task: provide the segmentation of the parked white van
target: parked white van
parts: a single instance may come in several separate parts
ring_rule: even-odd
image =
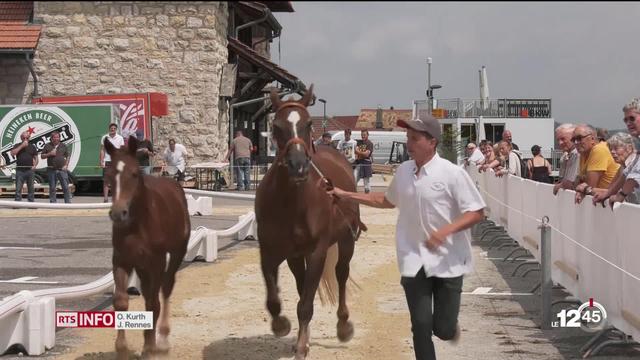
[[[373,164],[384,164],[388,162],[392,148],[393,141],[407,143],[406,131],[369,131],[369,139],[373,144],[374,148],[373,153]],[[336,130],[328,132],[332,134],[331,140],[334,147],[336,147],[339,141],[344,139],[344,130]],[[352,130],[351,138],[357,141],[362,139],[361,135],[361,131]]]

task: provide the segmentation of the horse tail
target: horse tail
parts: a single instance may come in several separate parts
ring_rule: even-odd
[[[331,305],[336,305],[338,296],[338,286],[335,269],[339,256],[338,244],[337,242],[328,248],[323,271],[320,284],[318,291],[322,306],[326,306],[328,301]]]

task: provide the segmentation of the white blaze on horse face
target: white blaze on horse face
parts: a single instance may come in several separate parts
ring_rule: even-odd
[[[294,137],[298,138],[297,129],[297,124],[300,119],[301,119],[299,113],[294,110],[290,112],[288,117],[287,120],[291,123],[293,130]],[[301,148],[300,144],[296,144],[296,148],[297,150],[301,150]]]
[[[118,161],[117,165],[116,166],[117,173],[115,177],[116,185],[116,190],[115,194],[116,200],[115,198],[116,201],[120,194],[120,174],[124,169],[126,164],[122,161]]]

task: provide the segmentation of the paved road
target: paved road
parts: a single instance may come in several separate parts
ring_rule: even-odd
[[[0,299],[22,290],[36,290],[54,287],[63,287],[84,284],[96,280],[111,271],[111,222],[107,215],[107,210],[72,210],[68,212],[58,210],[0,209]],[[192,216],[192,229],[200,226],[222,230],[230,227],[238,221],[238,216],[253,206],[252,202],[243,200],[214,199],[214,216]],[[81,300],[63,301],[56,305],[60,309],[89,309],[102,306],[103,302],[110,303],[110,293]],[[73,203],[100,202],[101,197],[75,197]],[[220,249],[234,245],[230,239],[220,239],[219,244]],[[36,201],[46,201],[44,198]]]

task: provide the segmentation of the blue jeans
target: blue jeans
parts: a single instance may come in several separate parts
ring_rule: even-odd
[[[15,201],[22,201],[22,192],[23,186],[26,180],[28,192],[28,202],[34,202],[34,169],[16,169],[16,186]]]
[[[242,157],[244,158],[239,158],[235,159],[235,166],[234,168],[236,176],[237,188],[239,190],[249,190],[250,178],[250,164],[251,166],[250,158]]]
[[[57,203],[56,194],[56,182],[59,178],[64,195],[64,199],[65,203],[71,203],[70,193],[69,189],[69,185],[68,174],[66,170],[57,170],[49,168],[47,170],[49,186],[49,197],[50,203]]]

